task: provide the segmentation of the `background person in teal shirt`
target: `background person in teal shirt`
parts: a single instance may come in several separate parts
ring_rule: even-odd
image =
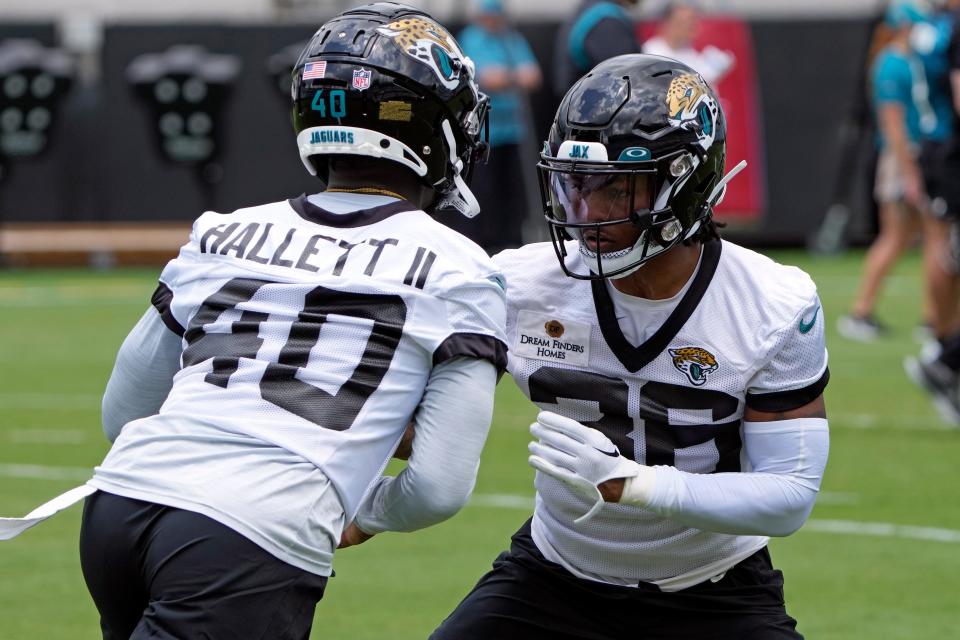
[[[530,162],[521,162],[521,151],[530,132],[530,120],[527,94],[541,86],[541,71],[528,43],[521,34],[508,23],[501,0],[477,0],[475,21],[457,37],[463,50],[475,63],[479,88],[490,96],[491,104],[489,128],[491,155],[487,164],[477,166],[471,185],[481,207],[481,214],[472,220],[460,219],[450,222],[452,226],[475,241],[492,254],[504,249],[522,245],[521,230],[527,211],[526,181],[523,173],[530,171]]]
[[[910,40],[914,26],[929,21],[929,5],[919,0],[894,0],[888,8],[885,23],[890,35],[888,44],[879,52],[870,69],[870,82],[878,129],[879,154],[874,194],[879,210],[880,231],[866,255],[861,284],[850,313],[838,318],[838,331],[849,339],[872,341],[885,334],[885,328],[873,315],[883,282],[892,266],[921,230],[922,216],[928,209],[928,198],[918,160],[920,146],[924,137],[937,129],[937,117],[930,103],[930,93],[922,61],[912,48]],[[929,290],[925,290],[923,315],[925,319],[933,316]]]
[[[946,65],[943,89],[950,95],[952,108],[948,115],[951,133],[946,143],[937,146],[942,153],[930,161],[937,179],[934,187],[929,187],[932,200],[932,210],[941,215],[948,230],[946,246],[937,265],[942,268],[933,274],[941,279],[930,282],[934,288],[940,287],[938,308],[942,314],[934,328],[935,348],[924,348],[919,356],[907,358],[904,363],[905,369],[912,380],[933,396],[935,406],[946,422],[960,428],[960,306],[957,301],[960,290],[960,0],[946,0],[946,21],[936,21],[937,35],[942,35],[944,24],[950,29],[950,39],[944,54]]]
[[[924,339],[935,337],[942,339],[956,330],[956,312],[959,293],[955,284],[955,274],[948,258],[951,223],[950,218],[959,212],[951,209],[948,194],[950,183],[960,179],[955,167],[948,171],[946,162],[954,123],[952,93],[950,84],[948,53],[953,25],[950,12],[945,8],[930,16],[928,20],[914,26],[911,35],[911,47],[921,59],[927,84],[929,104],[934,116],[927,123],[921,122],[921,147],[919,162],[929,200],[928,215],[924,217],[924,260],[927,296],[931,303],[930,314],[927,319],[929,327]],[[957,0],[951,0],[951,5],[960,6]]]
[[[559,101],[577,80],[601,62],[619,55],[641,52],[641,44],[631,12],[642,0],[581,0],[576,9],[561,26],[557,33],[554,50],[553,71],[554,91]]]

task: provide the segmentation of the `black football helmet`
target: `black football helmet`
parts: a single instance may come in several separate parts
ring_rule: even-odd
[[[718,98],[698,73],[678,61],[653,55],[631,54],[616,57],[601,63],[574,85],[562,100],[538,165],[545,215],[554,247],[566,274],[577,279],[617,278],[632,274],[647,261],[697,233],[710,220],[713,208],[722,198],[726,184],[746,163],[742,163],[724,178],[726,123]],[[632,245],[603,251],[602,239],[614,225],[629,224],[640,230],[639,239]],[[566,265],[567,248],[564,240],[575,239],[591,273],[572,273]]]
[[[450,34],[428,14],[416,8],[394,2],[378,2],[347,11],[321,26],[303,51],[293,71],[293,120],[301,157],[309,172],[327,182],[330,155],[349,155],[388,159],[408,168],[437,193],[431,211],[454,208],[470,218],[480,210],[467,185],[475,162],[486,157],[488,98],[479,92],[473,65]]]

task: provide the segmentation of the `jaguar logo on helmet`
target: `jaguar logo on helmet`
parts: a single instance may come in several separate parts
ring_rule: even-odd
[[[673,79],[667,91],[667,100],[669,112],[668,122],[674,127],[692,131],[697,134],[699,143],[706,150],[713,144],[715,138],[716,122],[719,110],[716,101],[704,80],[697,74],[684,74]]]
[[[450,90],[456,88],[460,71],[465,57],[449,33],[438,24],[421,18],[411,17],[397,20],[377,29],[378,33],[390,38],[408,56],[431,68],[443,86]]]
[[[692,384],[700,387],[706,383],[708,375],[718,370],[719,366],[715,356],[701,347],[682,347],[675,349],[668,349],[675,367],[686,375]]]

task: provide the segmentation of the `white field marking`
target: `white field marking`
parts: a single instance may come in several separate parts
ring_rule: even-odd
[[[534,497],[529,497],[505,494],[475,494],[469,503],[474,506],[498,508],[512,508],[524,510],[531,510],[534,505]],[[825,491],[819,493],[817,499],[818,504],[825,505],[848,505],[860,503],[860,497],[857,493],[843,492],[833,492]]]
[[[105,283],[84,285],[67,285],[35,286],[8,286],[0,285],[0,307],[16,307],[20,308],[39,307],[52,307],[68,305],[113,305],[146,304],[143,285],[134,283]]]
[[[71,284],[30,285],[24,286],[16,283],[8,284],[0,284],[0,301],[5,301],[13,299],[25,299],[39,297],[47,297],[53,295],[64,297],[84,297],[92,295],[115,294],[138,295],[149,288],[149,284],[145,285],[144,282],[130,281],[105,281]]]
[[[885,428],[902,431],[948,431],[953,429],[935,416],[907,415],[890,414],[884,415],[865,413],[828,412],[829,417],[832,427],[862,429]]]
[[[841,520],[821,520],[815,519],[807,521],[800,531],[811,531],[821,533],[829,533],[883,537],[891,537],[918,540],[952,543],[960,543],[960,530],[904,525],[899,525],[890,523],[849,521]]]
[[[0,476],[5,477],[23,479],[84,481],[90,479],[93,475],[93,468],[55,467],[40,465],[22,464],[0,464]]]
[[[45,393],[15,392],[0,393],[0,408],[5,409],[80,409],[99,410],[102,396],[93,394],[67,394]]]
[[[70,429],[23,428],[8,431],[7,436],[10,441],[16,444],[38,444],[61,445],[71,445],[83,443],[87,440],[88,433],[84,430]]]
[[[816,500],[819,505],[850,505],[857,504],[861,501],[859,494],[850,492],[840,492],[822,491],[818,493]]]
[[[811,519],[806,522],[801,530],[808,532],[895,538],[953,543],[960,543],[960,530],[894,524],[890,523]],[[533,497],[504,494],[475,494],[470,501],[471,506],[494,508],[516,509],[532,511],[534,504]],[[839,493],[838,496],[849,496],[855,494],[845,494]]]
[[[127,306],[138,305],[146,308],[147,301],[141,300],[137,300],[114,298],[90,297],[86,298],[48,299],[0,301],[0,308],[52,308],[68,306]]]
[[[531,496],[523,496],[504,494],[474,494],[471,498],[469,504],[472,506],[526,510],[531,511],[534,507],[534,498]]]

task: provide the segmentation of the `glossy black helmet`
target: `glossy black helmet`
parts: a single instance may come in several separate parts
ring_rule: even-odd
[[[567,275],[582,279],[623,277],[637,270],[642,264],[694,235],[710,223],[712,207],[721,200],[727,181],[742,168],[741,164],[724,179],[726,124],[717,96],[697,72],[676,60],[651,55],[634,54],[615,57],[598,65],[568,91],[558,110],[538,166],[544,207],[552,241]],[[632,224],[641,231],[634,244],[605,252],[599,238],[614,225]],[[571,273],[565,263],[569,239],[575,239],[590,273]]]
[[[430,210],[453,208],[471,217],[480,209],[467,185],[474,164],[486,155],[487,145],[485,139],[488,99],[478,91],[473,63],[464,55],[453,37],[426,12],[398,3],[380,2],[352,9],[322,25],[301,54],[293,72],[293,120],[301,157],[309,172],[326,182],[331,155],[363,156],[394,161],[414,172],[437,196]]]

